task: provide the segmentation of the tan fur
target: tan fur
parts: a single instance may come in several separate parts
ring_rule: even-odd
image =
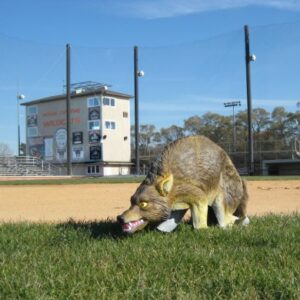
[[[208,206],[212,207],[221,227],[231,226],[238,218],[245,219],[248,196],[245,182],[240,177],[236,169],[225,151],[210,140],[203,136],[194,136],[180,139],[168,145],[156,162],[152,165],[151,169],[143,183],[139,187],[131,199],[131,208],[123,213],[121,216],[125,223],[139,219],[144,219],[145,223],[152,222],[159,222],[165,220],[169,215],[171,210],[177,209],[190,208],[192,213],[193,225],[196,228],[207,228],[207,216]],[[147,207],[143,208],[139,207],[141,201],[147,203]]]

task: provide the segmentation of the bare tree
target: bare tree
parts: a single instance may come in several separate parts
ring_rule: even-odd
[[[200,117],[196,115],[184,120],[184,129],[187,135],[197,135],[201,134],[201,130],[202,122]]]
[[[155,126],[151,124],[143,124],[141,125],[140,126],[140,137],[139,135],[140,141],[140,148],[144,155],[146,155],[149,153],[150,147],[153,141],[153,139],[155,135]]]
[[[12,151],[10,147],[6,144],[4,143],[0,143],[0,156],[12,156]]]
[[[254,132],[259,134],[262,131],[266,130],[270,124],[270,113],[265,110],[266,109],[260,108],[257,108],[253,109],[253,128]]]
[[[25,143],[21,143],[20,146],[20,151],[22,156],[26,156],[26,144]]]
[[[167,144],[168,143],[176,140],[180,138],[184,137],[184,129],[181,127],[174,125],[173,125],[168,128],[162,128],[160,132],[161,138],[163,142]]]

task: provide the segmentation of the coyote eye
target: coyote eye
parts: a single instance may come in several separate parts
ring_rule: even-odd
[[[148,203],[144,201],[142,201],[139,203],[139,207],[143,209],[147,207],[148,205]]]

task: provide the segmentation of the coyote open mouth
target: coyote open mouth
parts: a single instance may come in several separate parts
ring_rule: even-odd
[[[133,233],[136,229],[142,225],[146,224],[144,223],[146,222],[142,219],[138,219],[140,220],[133,221],[127,222],[129,223],[124,223],[122,226],[123,233],[124,232],[129,233]]]

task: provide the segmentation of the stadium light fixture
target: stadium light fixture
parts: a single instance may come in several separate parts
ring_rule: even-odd
[[[138,77],[144,77],[145,75],[144,71],[142,70],[141,70],[137,72]]]
[[[232,116],[233,132],[233,152],[236,152],[236,129],[235,122],[236,124],[235,119],[235,112],[234,108],[237,106],[241,106],[241,102],[239,101],[231,101],[233,102],[228,102],[224,103],[224,107],[232,107],[233,111],[232,109]]]
[[[255,62],[256,60],[256,56],[257,55],[253,54],[249,56],[249,61],[251,61]]]

